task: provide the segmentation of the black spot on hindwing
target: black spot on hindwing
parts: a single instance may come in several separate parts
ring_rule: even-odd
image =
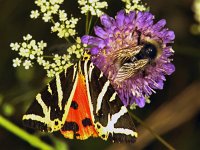
[[[78,110],[78,103],[76,101],[72,101],[71,106],[70,107],[76,110],[77,108]]]
[[[67,122],[67,120],[62,128],[63,131],[73,131],[75,133],[79,131],[79,127],[77,123],[75,122]]]
[[[64,131],[72,131],[74,134],[74,138],[77,138],[75,137],[80,136],[79,133],[76,133],[79,131],[79,127],[77,123],[75,122],[65,122],[65,123],[61,130]]]
[[[82,123],[84,127],[91,126],[92,124],[92,123],[90,118],[86,118],[82,120]]]

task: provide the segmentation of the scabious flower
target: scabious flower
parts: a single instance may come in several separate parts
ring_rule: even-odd
[[[100,17],[101,23],[103,27],[96,26],[94,29],[96,36],[92,36],[86,35],[82,37],[82,42],[88,45],[88,48],[91,54],[91,60],[104,74],[111,82],[125,106],[131,105],[130,106],[136,105],[140,107],[144,107],[145,103],[151,94],[155,93],[155,89],[163,89],[163,83],[165,80],[165,75],[170,75],[174,72],[175,68],[173,64],[171,63],[172,59],[170,58],[174,52],[169,44],[174,42],[173,41],[175,37],[174,32],[164,27],[167,22],[163,19],[154,24],[154,17],[151,13],[147,12],[136,12],[132,11],[127,14],[123,11],[119,11],[115,19],[107,15],[103,15]],[[129,57],[128,60],[134,62],[143,59],[144,55],[137,51],[143,47],[144,48],[145,43],[150,43],[148,42],[152,41],[160,51],[154,59],[149,59],[148,63],[143,66],[139,65],[132,68],[135,72],[126,78],[119,82],[116,79],[121,72],[120,68],[127,60],[123,60],[123,56]],[[139,66],[140,69],[135,69]]]

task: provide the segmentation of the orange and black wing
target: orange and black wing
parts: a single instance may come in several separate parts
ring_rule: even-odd
[[[61,129],[61,128],[64,124],[70,108],[75,91],[77,82],[78,82],[77,73],[78,70],[77,65],[76,65],[69,67],[69,68],[58,75],[48,84],[42,92],[37,94],[35,99],[24,116],[23,117],[23,124],[28,127],[36,129],[43,131],[51,132],[56,131]]]
[[[82,63],[81,69],[83,73],[86,78],[86,85],[88,96],[89,104],[93,121],[94,124],[98,134],[103,140],[110,140],[114,142],[122,142],[133,143],[137,137],[137,132],[136,132],[134,124],[131,117],[129,116],[127,108],[124,106],[117,93],[112,86],[110,82],[103,74],[100,70],[89,61],[84,61],[86,62]]]
[[[105,140],[110,140],[114,142],[126,142],[133,143],[137,136],[134,125],[131,118],[128,113],[127,109],[123,105],[116,92],[113,88],[109,81],[97,67],[93,65],[92,61],[81,61],[75,65],[70,67],[65,71],[55,77],[46,87],[41,93],[37,94],[35,101],[32,104],[23,118],[24,125],[28,127],[50,132],[60,130],[63,135],[67,138],[72,139],[79,139],[84,140],[91,136],[96,137],[100,137]]]

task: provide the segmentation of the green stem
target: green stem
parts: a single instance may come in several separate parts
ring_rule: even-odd
[[[53,150],[53,146],[52,148],[50,145],[48,145],[42,141],[38,138],[30,134],[29,134],[23,130],[18,127],[14,124],[6,119],[2,116],[0,114],[0,126],[1,126],[9,131],[15,135],[19,137],[27,142],[34,147],[39,148],[37,149],[49,150]]]
[[[172,146],[166,141],[156,133],[148,126],[144,123],[146,122],[144,122],[139,118],[131,112],[129,110],[129,114],[139,123],[148,130],[151,134],[155,136],[156,139],[157,137],[157,141],[158,140],[170,150],[174,150],[176,149]]]
[[[91,18],[89,20],[88,31],[88,35],[90,31],[90,30],[93,17],[92,15]]]
[[[89,12],[87,12],[86,17],[85,32],[87,35],[88,33],[88,28],[89,16]]]

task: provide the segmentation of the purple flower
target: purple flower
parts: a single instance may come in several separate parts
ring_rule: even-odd
[[[167,22],[163,19],[154,24],[154,17],[151,13],[147,12],[131,12],[127,14],[123,11],[119,11],[115,19],[107,15],[101,16],[100,20],[103,27],[96,26],[94,29],[96,36],[92,36],[86,35],[82,37],[82,42],[89,45],[89,49],[91,54],[91,59],[94,64],[98,67],[111,82],[113,86],[118,93],[121,100],[126,106],[134,104],[138,105],[140,107],[144,107],[147,98],[158,89],[163,89],[165,79],[165,75],[171,75],[175,70],[175,66],[171,63],[172,59],[170,58],[174,52],[170,45],[173,41],[175,37],[174,32],[164,27]]]

